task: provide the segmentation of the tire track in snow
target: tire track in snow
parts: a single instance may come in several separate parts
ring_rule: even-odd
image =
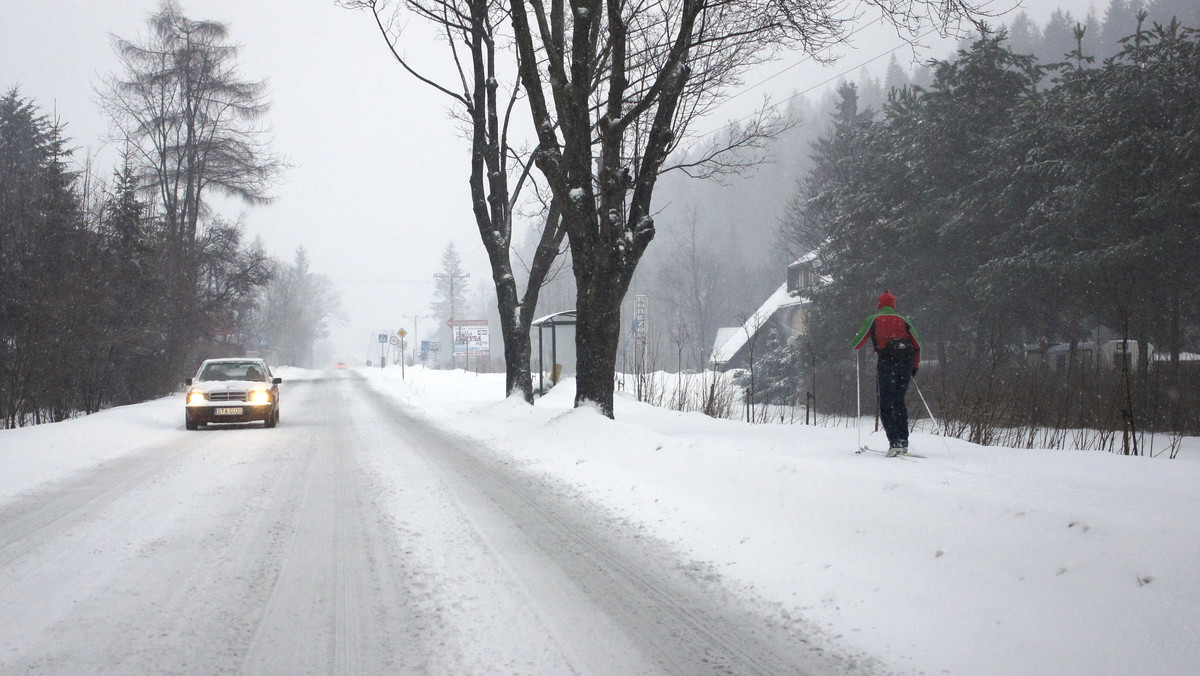
[[[9,503],[0,507],[0,568],[9,566],[43,547],[49,542],[82,523],[95,519],[110,505],[138,487],[153,481],[176,466],[195,449],[195,439],[180,439],[165,447],[159,446],[143,449],[83,471],[67,480],[19,495]]]
[[[262,610],[242,668],[249,673],[409,673],[421,670],[428,660],[427,651],[413,628],[419,624],[405,560],[400,556],[395,533],[373,505],[356,457],[362,451],[360,435],[344,396],[347,380],[334,378],[319,384],[320,397],[307,411],[311,424],[323,430],[321,435],[307,435],[303,442],[304,466],[296,470],[281,491],[286,496],[274,518],[285,537],[276,544],[272,558],[276,561],[271,588],[262,601]]]
[[[667,547],[622,524],[564,488],[520,472],[472,442],[431,426],[375,391],[367,390],[368,396],[401,437],[410,438],[442,472],[482,539],[488,541],[503,571],[520,579],[547,627],[553,627],[564,650],[574,653],[574,665],[582,673],[631,673],[646,664],[659,673],[684,674],[864,674],[862,666],[821,649],[809,641],[750,612],[717,584],[689,574]],[[637,654],[624,653],[620,646],[633,646]]]

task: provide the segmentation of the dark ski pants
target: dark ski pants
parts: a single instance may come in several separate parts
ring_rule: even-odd
[[[877,383],[880,418],[890,445],[908,448],[908,435],[909,425],[905,397],[912,375],[912,367],[910,363],[895,364],[881,359],[877,363]]]

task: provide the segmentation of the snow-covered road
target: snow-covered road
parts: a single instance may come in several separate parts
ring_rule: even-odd
[[[700,567],[683,564],[638,526],[612,517],[570,490],[512,466],[514,462],[416,418],[393,400],[376,393],[353,372],[334,372],[286,384],[280,428],[242,427],[183,431],[181,401],[154,404],[173,421],[150,435],[131,428],[126,451],[57,481],[39,483],[0,502],[0,673],[429,673],[440,674],[855,673],[854,666],[746,610]]]

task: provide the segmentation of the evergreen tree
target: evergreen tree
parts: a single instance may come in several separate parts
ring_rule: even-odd
[[[1137,24],[1136,16],[1143,8],[1141,0],[1111,0],[1105,12],[1097,52],[1097,56],[1104,59],[1114,56],[1120,51],[1120,40],[1126,36],[1131,35],[1136,30]]]
[[[76,175],[67,165],[70,154],[61,124],[38,113],[36,106],[13,90],[0,100],[0,286],[0,400],[5,426],[64,419],[80,408],[80,362],[90,298],[83,295],[92,283],[86,265],[93,245],[74,186]]]
[[[833,191],[845,184],[852,170],[851,157],[856,151],[856,137],[873,116],[870,110],[860,111],[857,85],[843,81],[838,87],[836,108],[831,117],[831,128],[811,144],[812,168],[799,184],[780,224],[780,240],[793,260],[807,253],[820,249],[827,239],[827,227],[835,219],[841,207]]]
[[[886,68],[884,80],[884,90],[888,95],[894,89],[905,87],[910,84],[910,79],[906,71],[901,67],[895,54],[893,53]]]
[[[1074,28],[1077,22],[1070,12],[1055,10],[1042,32],[1042,39],[1036,54],[1043,63],[1056,63],[1065,60],[1068,54],[1074,50],[1076,46],[1074,35]]]
[[[1165,25],[1169,24],[1172,19],[1177,19],[1183,26],[1193,28],[1200,28],[1200,4],[1192,0],[1151,0],[1147,7],[1149,18],[1155,22]]]
[[[463,270],[461,259],[453,243],[449,242],[443,252],[441,272],[435,275],[434,299],[430,306],[432,313],[444,321],[452,319],[468,319],[463,313],[468,313],[468,294],[469,286],[466,281],[470,274]]]
[[[1023,9],[1017,14],[1008,30],[1009,42],[1011,49],[1018,54],[1032,55],[1036,53],[1042,40],[1041,30]]]
[[[262,290],[254,312],[255,316],[247,322],[257,336],[267,337],[269,344],[276,350],[281,362],[311,368],[314,364],[314,347],[317,340],[327,337],[331,325],[340,319],[340,299],[330,281],[325,276],[312,272],[307,252],[302,246],[296,250],[292,263],[273,262],[271,280]]]
[[[97,308],[103,315],[103,319],[92,324],[110,345],[109,358],[101,361],[106,367],[103,379],[112,388],[108,393],[112,403],[125,404],[143,400],[160,393],[161,373],[167,365],[160,358],[165,345],[162,339],[168,319],[164,303],[165,283],[161,260],[165,247],[161,232],[149,214],[148,205],[139,198],[140,186],[132,163],[126,155],[120,169],[114,172],[113,182],[100,210],[98,229],[103,249],[96,276],[103,291],[103,298]]]
[[[970,283],[982,266],[996,257],[996,237],[1011,225],[996,202],[1001,199],[995,191],[1005,187],[1003,171],[993,171],[993,158],[987,153],[993,139],[1006,127],[1015,111],[1035,94],[1040,75],[1032,57],[1014,54],[1004,43],[1003,33],[980,38],[954,61],[937,62],[935,80],[930,90],[921,93],[919,106],[898,110],[889,121],[889,131],[914,184],[895,194],[887,228],[888,255],[876,258],[893,290],[903,289],[912,311],[927,317],[923,324],[941,327],[942,338],[968,344],[967,337],[997,340],[1005,327],[997,325],[987,304],[988,296]],[[996,345],[974,341],[974,348],[992,350]]]
[[[765,347],[754,362],[755,380],[754,402],[760,404],[795,405],[804,402],[807,351],[802,340],[784,337],[773,327],[766,330]],[[739,385],[745,387],[749,385],[748,375],[739,379]]]

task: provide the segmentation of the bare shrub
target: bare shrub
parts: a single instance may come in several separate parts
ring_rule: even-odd
[[[1097,450],[1134,455],[1176,455],[1183,435],[1200,433],[1200,425],[1193,414],[1200,400],[1200,364],[1155,362],[1140,368],[1115,368],[1073,355],[1061,369],[1028,360],[1022,355],[999,355],[985,363],[967,359],[952,360],[945,366],[934,364],[924,366],[919,377],[929,387],[924,391],[945,434],[980,444],[1022,448]],[[916,422],[925,413],[910,399],[910,415]],[[872,377],[864,373],[863,393],[875,391]],[[875,402],[864,396],[864,413],[875,410]],[[844,402],[846,397],[826,395],[825,402]]]

